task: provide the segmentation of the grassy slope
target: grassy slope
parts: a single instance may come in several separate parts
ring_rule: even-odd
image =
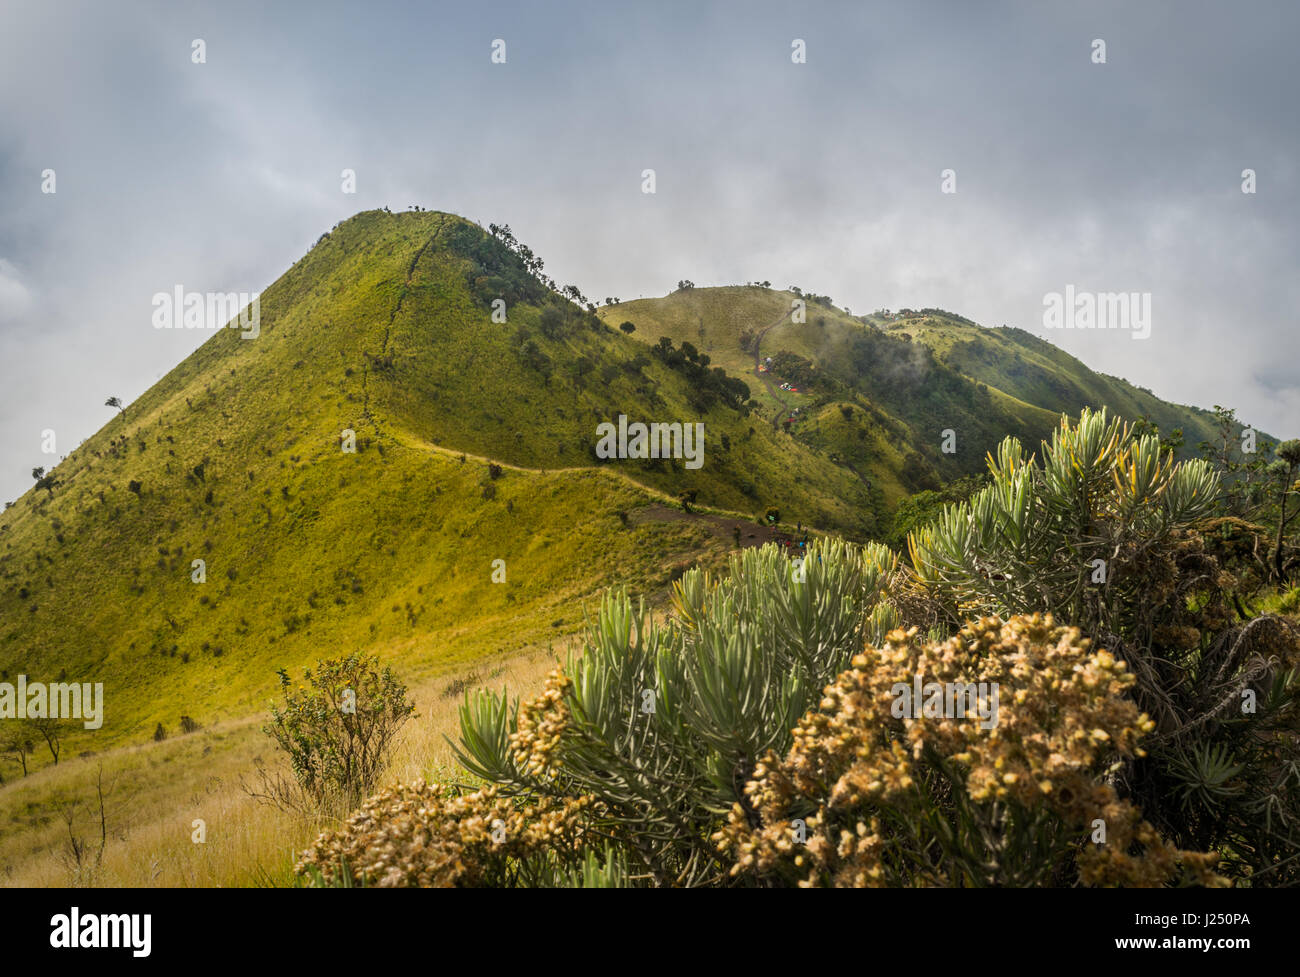
[[[754,354],[740,349],[739,338],[746,330],[763,336],[758,347],[762,358],[784,349],[812,359],[815,352],[808,329],[789,322],[794,293],[751,286],[682,289],[662,298],[635,300],[601,308],[597,314],[611,326],[630,320],[637,328],[632,335],[650,345],[667,336],[678,346],[687,341],[711,358],[712,364],[744,378],[760,408],[760,414],[772,424],[788,416],[787,410],[798,405],[811,413],[797,428],[798,439],[817,450],[821,456],[844,459],[874,488],[873,503],[882,518],[910,491],[899,477],[907,440],[904,426],[878,414],[875,423],[859,411],[859,425],[851,430],[832,406],[804,393],[774,392],[780,378],[766,384],[755,369]],[[860,328],[852,320],[836,311],[817,308],[807,316],[815,323],[819,316],[831,316]]]
[[[813,524],[859,535],[868,532],[855,479],[802,445],[733,410],[717,405],[702,415],[688,406],[688,383],[663,364],[654,360],[640,369],[629,369],[632,359],[645,353],[644,345],[613,330],[580,328],[558,339],[547,339],[537,328],[538,310],[525,305],[510,308],[508,324],[495,324],[456,286],[464,273],[456,256],[433,248],[422,255],[417,269],[424,284],[407,292],[386,350],[396,360],[390,372],[370,376],[371,398],[399,428],[434,442],[526,466],[549,468],[596,465],[592,453],[597,425],[625,412],[631,421],[704,422],[706,439],[705,465],[697,470],[630,460],[601,465],[666,493],[697,490],[700,504],[751,514],[773,503]],[[514,331],[521,326],[556,364],[571,364],[584,357],[596,368],[579,381],[562,367],[545,383],[513,354]],[[612,379],[603,379],[597,371],[609,367]]]

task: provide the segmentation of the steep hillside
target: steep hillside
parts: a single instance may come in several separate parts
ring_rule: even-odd
[[[275,670],[358,648],[377,650],[409,676],[546,641],[576,627],[575,600],[618,580],[653,593],[682,562],[714,558],[722,548],[705,517],[637,518],[692,491],[698,504],[751,519],[768,504],[813,525],[862,537],[875,529],[869,495],[856,476],[753,417],[741,388],[696,363],[657,355],[542,286],[513,251],[468,221],[445,214],[367,212],[341,224],[261,295],[261,334],[254,340],[224,328],[59,465],[48,488],[34,488],[0,517],[0,680],[104,682],[105,722],[98,733],[65,727],[70,752],[148,736],[158,722],[173,730],[183,714],[207,721],[261,709],[276,687]],[[682,459],[604,460],[594,457],[597,425],[623,414],[633,421],[704,423],[707,438],[700,468]],[[507,322],[493,322],[492,300],[505,301]]]
[[[1107,406],[1112,412],[1130,419],[1146,416],[1166,434],[1180,427],[1184,433],[1184,454],[1191,455],[1200,441],[1215,439],[1213,413],[1204,409],[1169,403],[1122,379],[1094,372],[1079,360],[1041,338],[1016,327],[986,328],[939,312],[891,321],[883,327],[891,334],[907,334],[932,349],[941,361],[963,374],[1017,398],[1053,412],[1077,414],[1082,408]]]
[[[789,418],[794,407],[801,408],[791,431],[865,474],[867,479],[884,490],[891,505],[904,493],[937,486],[941,480],[981,470],[986,450],[1008,433],[1035,440],[1055,423],[1055,414],[980,385],[937,359],[927,348],[875,329],[814,296],[756,286],[682,289],[661,299],[639,300],[605,308],[599,313],[607,323],[633,322],[636,335],[652,344],[663,337],[696,343],[730,371],[741,371],[751,387],[761,385],[767,397],[759,399],[774,422]],[[810,419],[828,420],[827,407],[871,418],[872,423],[835,431],[836,425],[806,422]],[[798,301],[804,302],[802,323],[791,313]],[[782,383],[798,388],[798,394],[783,390]],[[945,446],[945,431],[955,432]]]

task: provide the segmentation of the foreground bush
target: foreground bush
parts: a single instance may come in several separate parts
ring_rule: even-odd
[[[1150,757],[1131,759],[1118,773],[1121,785],[1161,833],[1182,847],[1221,851],[1223,873],[1256,885],[1300,883],[1300,638],[1295,624],[1274,614],[1248,618],[1236,597],[1239,584],[1213,554],[1222,541],[1200,531],[1219,498],[1218,479],[1204,461],[1177,464],[1153,436],[1134,438],[1119,421],[1086,410],[1075,425],[1064,419],[1039,463],[1009,437],[989,464],[993,482],[967,502],[948,507],[934,523],[909,535],[909,548],[920,588],[930,597],[935,616],[954,628],[966,617],[1043,611],[1080,628],[1085,635],[1126,662],[1137,680],[1130,694],[1156,725],[1146,741]]]
[[[953,642],[926,644],[896,628],[898,611],[884,596],[902,586],[895,558],[885,547],[815,543],[804,564],[788,560],[773,545],[733,555],[728,573],[718,580],[692,570],[676,585],[674,614],[661,625],[619,593],[604,599],[582,652],[552,673],[542,694],[525,703],[485,690],[465,699],[456,749],[465,768],[490,785],[478,791],[415,785],[378,794],[339,832],[324,835],[298,865],[314,880],[386,885],[747,885],[818,884],[966,885],[1155,883],[1175,878],[1213,882],[1212,859],[1174,850],[1106,780],[1117,758],[1137,755],[1137,739],[1151,724],[1124,695],[1133,682],[1122,664],[1045,619],[984,622]],[[917,674],[942,681],[970,678],[1002,682],[1000,721],[987,730],[972,720],[896,722],[889,707],[893,684]],[[1088,848],[1096,819],[1105,820],[1106,844]],[[799,845],[792,820],[804,821],[806,847]]]
[[[295,871],[311,876],[317,884],[371,885],[381,887],[503,886],[558,882],[557,866],[575,865],[590,872],[592,867],[584,864],[584,816],[592,805],[589,798],[554,800],[544,797],[531,804],[517,804],[500,796],[493,786],[469,794],[447,786],[419,782],[386,789],[368,800],[341,830],[326,832],[301,858]]]
[[[1114,757],[1140,755],[1137,743],[1153,724],[1123,695],[1134,679],[1107,651],[1093,652],[1077,630],[1055,627],[1050,617],[981,620],[944,644],[918,642],[915,630],[891,632],[881,650],[868,649],[828,688],[819,708],[800,721],[789,756],[767,755],[715,839],[737,861],[731,873],[767,883],[818,886],[1162,885],[1184,872],[1190,881],[1223,884],[1211,870],[1216,857],[1174,850],[1104,778]],[[994,725],[973,717],[897,716],[898,686],[910,688],[918,675],[922,683],[983,683],[999,689]]]
[[[611,594],[603,601],[581,654],[572,654],[540,698],[521,707],[485,690],[462,706],[462,742],[456,749],[465,768],[508,794],[523,797],[591,797],[600,802],[600,828],[627,856],[632,872],[658,885],[700,885],[726,881],[728,869],[709,837],[713,825],[739,799],[760,755],[789,748],[794,723],[819,699],[821,690],[890,619],[879,601],[897,561],[884,546],[860,548],[836,540],[815,545],[802,565],[791,562],[773,545],[732,555],[729,573],[719,581],[693,569],[674,585],[675,616],[658,626],[643,605],[635,609],[625,594]]]

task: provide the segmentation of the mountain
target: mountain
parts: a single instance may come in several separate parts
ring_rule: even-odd
[[[510,651],[576,630],[578,601],[617,579],[644,591],[662,590],[676,567],[731,548],[731,527],[774,504],[820,526],[862,536],[873,528],[864,490],[856,476],[753,417],[745,390],[694,363],[670,363],[541,285],[514,251],[475,225],[449,214],[374,211],[341,223],[260,296],[260,335],[224,328],[59,464],[49,488],[34,488],[0,516],[0,680],[104,682],[105,721],[99,732],[68,731],[71,750],[148,736],[159,722],[174,730],[182,714],[205,720],[261,710],[276,687],[275,672],[359,648],[378,652],[406,675]],[[696,470],[680,459],[604,460],[594,457],[597,427],[624,414],[632,422],[704,422],[706,463]],[[675,501],[683,491],[735,519],[685,515]],[[504,298],[506,322],[492,321],[496,298]]]
[[[444,213],[369,211],[339,224],[261,295],[258,336],[218,328],[207,342],[77,449],[0,517],[0,680],[104,682],[103,729],[65,731],[69,752],[146,739],[158,723],[174,730],[184,714],[205,722],[259,713],[278,686],[274,673],[358,649],[377,653],[410,679],[546,643],[578,630],[581,602],[614,582],[658,598],[688,563],[718,563],[738,539],[748,546],[771,537],[758,523],[773,506],[783,522],[860,539],[885,536],[893,509],[906,495],[982,468],[984,454],[1009,432],[1036,446],[1064,412],[1095,404],[1185,428],[1190,444],[1207,431],[1204,412],[1169,405],[1015,330],[984,329],[943,312],[879,323],[850,316],[823,298],[758,286],[678,290],[669,296],[594,308],[572,286],[559,291],[507,227],[489,229]],[[638,423],[704,425],[702,457],[607,457],[605,432]]]

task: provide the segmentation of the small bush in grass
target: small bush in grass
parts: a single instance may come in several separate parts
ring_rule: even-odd
[[[456,678],[445,686],[441,693],[441,698],[446,699],[460,697],[480,683],[478,672],[472,672],[468,676]]]
[[[337,799],[352,805],[374,790],[388,759],[392,741],[401,726],[415,713],[404,686],[387,666],[380,670],[377,657],[354,653],[342,658],[326,660],[304,671],[304,683],[294,686],[286,670],[278,671],[284,703],[272,708],[272,722],[263,728],[288,755],[299,787],[306,796],[318,804]]]

